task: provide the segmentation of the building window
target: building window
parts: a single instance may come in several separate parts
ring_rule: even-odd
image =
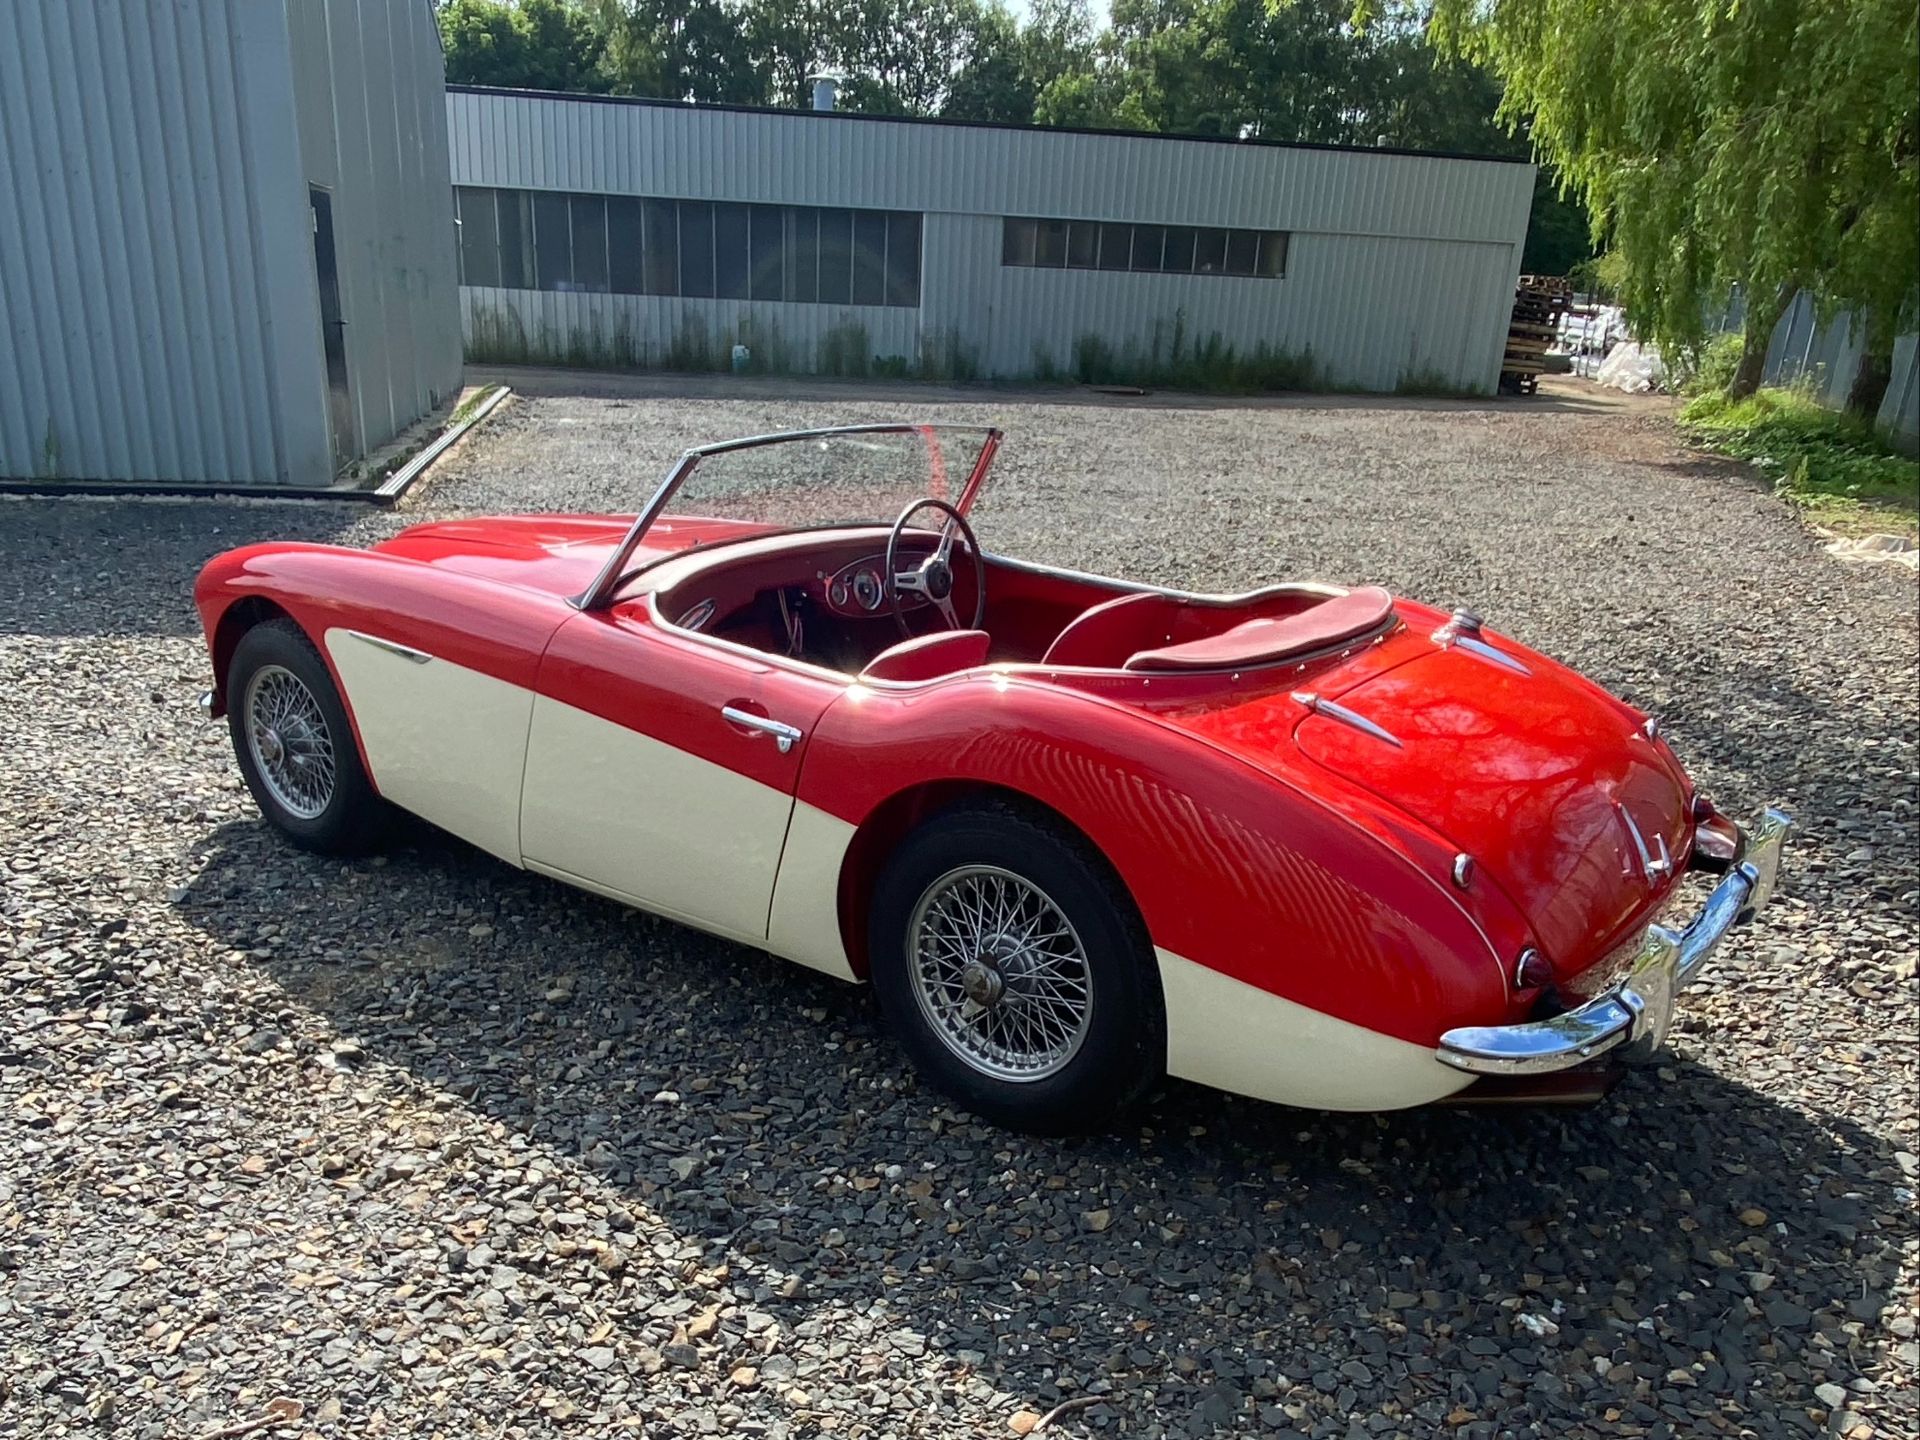
[[[678,227],[678,270],[677,293],[684,297],[703,298],[715,296],[714,257],[714,207],[707,202],[682,202],[677,203]],[[667,288],[656,291],[650,283],[648,293],[676,294],[671,274],[665,276]],[[653,267],[649,266],[649,278],[653,279]],[[671,206],[675,202],[657,202]]]
[[[607,214],[605,198],[597,195],[573,195],[569,204],[573,258],[573,290],[604,293],[609,289]]]
[[[922,218],[919,214],[906,212],[889,212],[887,216],[886,253],[886,305],[911,308],[920,304],[920,281]]]
[[[918,307],[920,299],[922,217],[917,213],[745,204],[455,186],[461,284],[472,286],[766,301]]]
[[[1003,221],[1002,265],[1026,268],[1062,268],[1214,275],[1222,274],[1276,279],[1285,277],[1289,232],[1005,217]]]
[[[885,303],[886,218],[885,212],[855,211],[853,229],[852,303],[859,305],[879,305]]]
[[[456,187],[455,195],[459,240],[460,282],[467,285],[495,287],[500,286],[500,262],[495,193],[492,189],[473,187]]]

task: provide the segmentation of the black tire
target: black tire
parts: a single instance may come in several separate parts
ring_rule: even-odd
[[[871,979],[878,1003],[913,1062],[930,1082],[974,1114],[1010,1128],[1048,1135],[1108,1129],[1134,1108],[1163,1076],[1165,1059],[1164,1005],[1153,951],[1134,903],[1109,865],[1082,838],[1041,811],[995,800],[963,802],[930,818],[900,845],[880,877],[870,912],[869,945]],[[1005,872],[1037,890],[1068,921],[1083,957],[1091,1000],[1077,1049],[1041,1078],[1004,1078],[965,1058],[942,1034],[920,998],[928,989],[914,980],[909,936],[923,898],[932,904],[942,885],[975,867]]]
[[[323,854],[361,854],[377,846],[386,834],[392,810],[375,791],[362,766],[352,726],[325,663],[308,636],[289,618],[260,622],[244,634],[235,649],[228,671],[225,693],[230,734],[241,773],[263,816],[299,847]],[[303,814],[280,797],[265,774],[246,730],[251,687],[256,677],[269,670],[283,671],[298,681],[319,709],[332,758],[332,784],[317,813]]]

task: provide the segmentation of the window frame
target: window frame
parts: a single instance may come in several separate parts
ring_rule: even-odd
[[[1002,215],[1001,267],[1020,269],[1068,269],[1186,276],[1285,279],[1293,232],[1152,221],[1105,221]],[[1272,263],[1266,258],[1270,250],[1278,255]]]

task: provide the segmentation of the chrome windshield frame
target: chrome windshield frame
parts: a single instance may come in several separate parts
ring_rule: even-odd
[[[888,422],[777,432],[734,439],[688,449],[681,454],[585,592],[570,600],[580,610],[603,609],[613,598],[629,560],[649,528],[664,513],[670,501],[703,460],[721,454],[758,447],[867,434],[916,434],[927,436],[935,432],[963,433],[983,437],[981,450],[954,504],[962,516],[968,512],[991,466],[1005,433],[996,427],[946,424]]]

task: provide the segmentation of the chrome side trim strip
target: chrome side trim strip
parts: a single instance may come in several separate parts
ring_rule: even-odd
[[[369,645],[396,655],[415,664],[426,664],[434,658],[431,654],[387,639],[355,630],[347,630],[350,636]]]
[[[1375,722],[1342,705],[1324,698],[1312,692],[1292,692],[1292,698],[1312,712],[1347,725],[1397,748],[1404,748],[1401,740]]]
[[[1608,992],[1575,1009],[1546,1020],[1511,1025],[1458,1027],[1444,1033],[1434,1054],[1440,1062],[1479,1075],[1530,1075],[1570,1068],[1619,1048],[1629,1060],[1646,1060],[1665,1039],[1677,991],[1695,978],[1709,957],[1735,926],[1746,922],[1769,902],[1776,886],[1785,838],[1794,823],[1785,812],[1769,807],[1751,833],[1745,859],[1721,880],[1698,915],[1681,932],[1651,924],[1628,976]]]

